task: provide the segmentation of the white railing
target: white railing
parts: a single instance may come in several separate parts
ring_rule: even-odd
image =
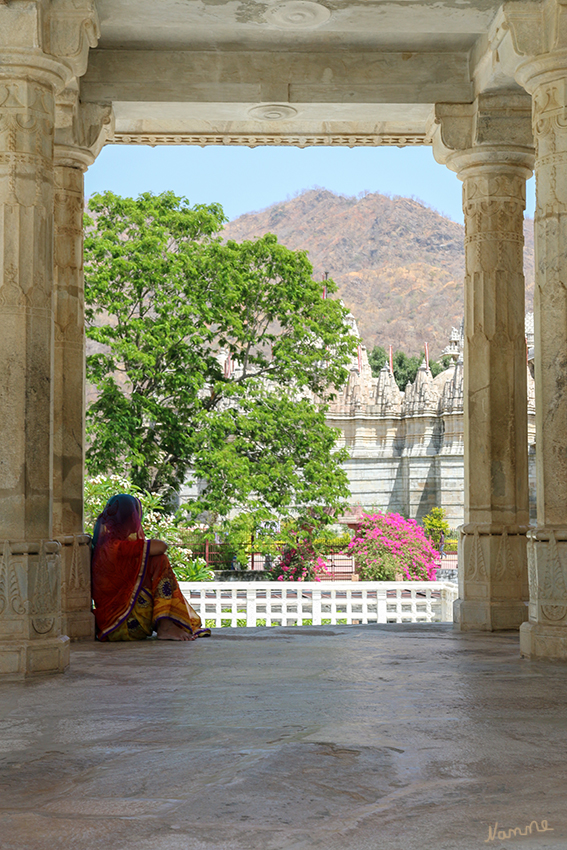
[[[349,581],[285,583],[276,582],[180,582],[180,587],[186,599],[208,625],[218,627],[225,625],[255,627],[259,625],[299,625],[438,622],[453,622],[453,603],[457,596],[457,584],[446,582],[354,582]]]

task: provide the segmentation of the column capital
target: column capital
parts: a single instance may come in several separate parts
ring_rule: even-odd
[[[509,170],[520,171],[527,180],[533,170],[534,152],[531,125],[531,98],[526,93],[515,91],[502,91],[480,94],[472,104],[436,103],[433,122],[429,129],[433,140],[433,152],[436,160],[456,172],[461,179],[473,169],[480,167],[490,170],[492,166],[495,171]]]
[[[80,103],[77,83],[72,83],[59,94],[56,100],[56,116],[54,162],[55,166],[64,166],[78,168],[84,171],[93,164],[101,149],[112,136],[114,131],[114,118],[112,106],[108,104],[88,103]]]
[[[509,31],[515,53],[525,59],[517,66],[515,74],[517,80],[528,92],[533,93],[543,83],[555,80],[558,76],[567,78],[567,0],[543,0],[543,2],[525,2],[525,0],[510,0],[504,4],[502,29]]]
[[[81,77],[87,70],[89,48],[96,47],[100,36],[100,28],[94,0],[51,0],[49,6],[50,10],[49,19],[49,52],[67,65],[75,77]]]
[[[0,67],[0,79],[12,79],[22,76],[53,85],[56,91],[61,90],[73,78],[83,76],[87,67],[89,49],[96,46],[100,32],[94,0],[10,0],[10,2],[0,2],[0,49],[3,58]]]

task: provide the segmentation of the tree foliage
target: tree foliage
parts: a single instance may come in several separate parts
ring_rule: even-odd
[[[433,377],[435,377],[443,371],[447,370],[451,366],[453,362],[451,355],[445,354],[440,357],[439,361],[430,361],[430,369]]]
[[[433,507],[429,513],[423,518],[423,526],[427,535],[437,547],[440,541],[441,531],[445,537],[449,535],[450,529],[449,524],[445,518],[446,514],[445,509],[438,507]]]
[[[419,355],[408,355],[402,351],[396,351],[393,356],[394,377],[399,388],[404,391],[407,383],[414,383],[419,368],[424,359],[424,351]],[[373,376],[377,377],[380,371],[388,360],[388,354],[382,346],[375,346],[369,354],[369,361]],[[430,360],[429,364],[431,373],[435,377],[450,366],[452,360],[450,355],[442,355],[439,361]]]
[[[378,377],[381,370],[388,360],[388,354],[383,346],[375,346],[368,355],[368,358],[373,377]]]
[[[137,486],[155,492],[177,491],[190,472],[208,483],[194,507],[226,515],[233,506],[284,511],[296,505],[337,505],[348,493],[345,473],[340,466],[346,455],[335,449],[336,432],[325,425],[323,405],[310,403],[311,394],[323,397],[330,386],[339,387],[347,380],[347,365],[357,343],[345,323],[346,311],[338,300],[323,299],[323,284],[312,279],[312,268],[304,253],[289,250],[269,234],[255,241],[223,244],[218,234],[226,220],[220,205],[193,205],[170,192],[131,199],[108,193],[91,197],[85,252],[85,279],[88,337],[99,345],[87,360],[87,375],[98,393],[88,412],[88,465],[92,474],[118,469],[126,471]],[[334,292],[334,284],[326,280],[327,291]]]
[[[168,556],[177,578],[186,581],[210,581],[215,577],[203,560],[195,557],[184,544],[182,531],[176,518],[171,517],[166,511],[160,494],[146,492],[141,490],[123,475],[111,474],[86,478],[84,491],[85,527],[91,531],[109,498],[117,493],[125,493],[138,497],[142,507],[142,526],[147,539],[160,539],[168,544]]]

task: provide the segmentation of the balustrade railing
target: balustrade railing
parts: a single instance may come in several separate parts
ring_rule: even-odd
[[[180,582],[180,587],[186,598],[207,625],[214,627],[229,626],[255,627],[259,625],[301,625],[440,622],[452,622],[453,603],[457,596],[457,586],[449,582],[367,582],[335,581],[331,584],[315,582],[284,583],[277,582]]]

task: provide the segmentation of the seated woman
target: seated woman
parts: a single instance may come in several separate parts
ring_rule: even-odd
[[[166,553],[167,544],[159,540],[146,540],[142,527],[142,508],[139,499],[130,495],[120,494],[109,499],[102,513],[97,519],[93,535],[92,574],[92,593],[95,606],[96,634],[100,641],[143,640],[156,629],[158,639],[187,641],[210,635],[210,630],[202,628],[200,617],[186,601],[180,589]]]

